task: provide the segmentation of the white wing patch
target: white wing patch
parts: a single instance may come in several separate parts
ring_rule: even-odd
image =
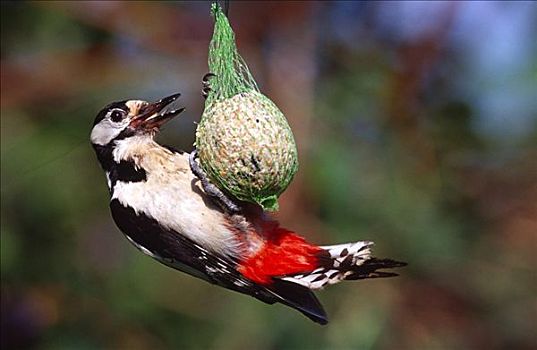
[[[112,182],[110,177],[110,173],[108,171],[106,172],[105,173],[107,184],[109,191],[113,190],[112,189]]]

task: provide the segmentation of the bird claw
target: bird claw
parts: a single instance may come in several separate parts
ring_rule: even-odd
[[[203,170],[196,160],[199,157],[196,149],[190,153],[189,158],[189,163],[191,170],[196,177],[201,181],[202,187],[206,194],[210,196],[223,209],[228,212],[232,214],[237,213],[241,211],[241,207],[238,205],[219,189],[218,187],[211,183]]]
[[[206,99],[211,91],[212,91],[210,84],[210,78],[212,78],[216,76],[214,73],[208,72],[210,73],[205,74],[202,79],[202,96]]]

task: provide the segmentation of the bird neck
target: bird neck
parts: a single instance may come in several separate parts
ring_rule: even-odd
[[[93,148],[95,152],[99,162],[104,171],[110,171],[114,164],[113,157],[113,151],[114,147],[112,144],[102,145],[94,144],[92,143]]]
[[[150,136],[140,135],[114,141],[104,146],[93,144],[94,149],[101,166],[106,173],[109,190],[112,195],[115,184],[119,181],[124,182],[138,182],[147,180],[147,174],[145,169],[139,165],[139,161],[149,152],[155,148],[161,148]]]

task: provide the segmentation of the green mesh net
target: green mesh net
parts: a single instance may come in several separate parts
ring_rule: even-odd
[[[209,70],[216,75],[210,80],[211,89],[207,98],[204,112],[196,132],[196,144],[201,165],[211,181],[240,200],[256,203],[266,210],[278,210],[278,196],[287,188],[298,168],[297,151],[293,135],[284,115],[272,101],[260,92],[246,64],[238,52],[233,31],[226,16],[218,4],[213,4],[212,10],[215,20],[214,32],[209,49]]]
[[[209,47],[208,61],[209,71],[216,75],[211,80],[211,90],[206,101],[206,106],[212,103],[216,100],[229,98],[243,92],[252,91],[259,91],[258,87],[245,62],[238,52],[235,40],[235,35],[231,27],[227,16],[223,13],[222,9],[217,3],[213,3],[211,9],[215,22],[213,35]]]

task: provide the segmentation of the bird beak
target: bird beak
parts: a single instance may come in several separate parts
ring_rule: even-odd
[[[130,125],[135,128],[138,129],[142,128],[148,130],[157,129],[184,111],[184,108],[169,110],[161,113],[164,108],[179,98],[180,94],[179,93],[164,98],[154,103],[149,103],[141,108],[140,113],[132,119]]]

